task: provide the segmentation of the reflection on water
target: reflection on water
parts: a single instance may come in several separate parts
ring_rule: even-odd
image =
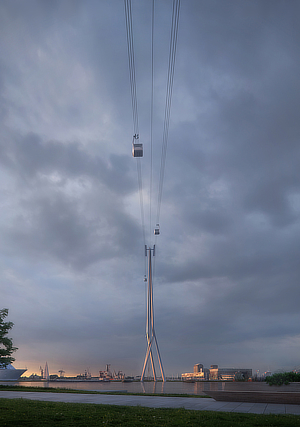
[[[186,394],[193,394],[197,395],[206,394],[206,392],[216,390],[223,390],[225,383],[223,382],[205,382],[207,381],[193,383],[169,381],[165,382],[137,382],[125,383],[112,381],[112,382],[89,381],[53,381],[49,382],[43,381],[34,381],[30,382],[20,381],[16,384],[24,386],[47,387],[71,389],[76,390],[111,391],[115,391],[133,393],[157,393]],[[13,383],[5,383],[9,385]],[[5,384],[2,381],[0,384]]]

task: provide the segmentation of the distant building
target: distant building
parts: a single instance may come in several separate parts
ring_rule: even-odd
[[[219,378],[219,372],[218,365],[211,365],[209,371],[209,379],[212,380],[218,380]]]
[[[252,378],[252,369],[248,369],[228,368],[222,368],[218,369],[218,378],[221,380],[232,380],[241,381],[246,380],[246,381]]]
[[[182,375],[182,379],[186,381],[191,380],[208,380],[209,376],[209,372],[208,370],[204,368],[202,364],[197,364],[195,365],[194,366],[194,372],[192,373],[183,373]]]
[[[209,369],[204,368],[202,364],[195,364],[193,373],[182,373],[182,380],[186,381],[193,380],[199,381],[200,380],[224,380],[239,381],[248,380],[252,378],[252,369],[228,368],[219,368],[218,365],[211,365]]]
[[[43,379],[47,380],[48,382],[50,378],[48,365],[46,360],[45,368],[43,372]]]

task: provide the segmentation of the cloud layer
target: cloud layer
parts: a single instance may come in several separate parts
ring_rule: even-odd
[[[14,0],[0,4],[0,185],[1,214],[0,224],[1,306],[9,308],[9,317],[15,324],[12,334],[18,349],[16,365],[26,365],[34,373],[47,360],[51,371],[65,370],[67,374],[83,372],[88,366],[94,375],[108,363],[129,374],[140,375],[146,347],[145,334],[145,264],[136,163],[131,155],[132,123],[124,8],[123,2],[48,2],[31,0],[25,3]],[[299,167],[299,53],[300,32],[297,20],[300,7],[296,1],[287,5],[280,1],[191,1],[181,3],[179,31],[169,137],[160,222],[161,234],[156,241],[154,291],[157,336],[167,376],[189,371],[195,363],[243,367],[264,370],[293,369],[299,366],[299,231],[300,188]],[[145,154],[142,163],[146,243],[152,245],[161,151],[172,1],[156,2],[155,37],[153,141],[153,176],[150,198],[151,6],[149,2],[132,0],[140,134]]]

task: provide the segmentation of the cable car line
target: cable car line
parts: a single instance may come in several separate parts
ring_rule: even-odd
[[[165,110],[163,130],[160,171],[158,189],[157,209],[156,222],[157,225],[154,230],[155,235],[159,234],[159,225],[164,180],[166,159],[169,131],[170,116],[173,86],[178,29],[180,6],[180,0],[173,0],[173,5],[171,29],[167,81],[166,91]],[[143,148],[142,144],[138,144],[135,140],[139,138],[138,111],[135,65],[132,16],[131,0],[124,0],[125,8],[127,43],[129,66],[129,70],[134,128],[133,149],[133,157],[143,157]],[[155,0],[152,0],[151,46],[151,95],[150,118],[150,184],[149,207],[150,232],[151,237],[152,209],[153,165],[153,121],[154,99],[154,11]],[[145,221],[143,195],[142,177],[140,159],[137,159],[138,183],[139,187],[144,243],[145,241]]]
[[[124,0],[125,8],[127,41],[128,55],[133,117],[134,131],[132,146],[132,156],[137,158],[137,169],[143,234],[145,249],[145,255],[148,259],[147,312],[146,332],[147,344],[147,350],[141,377],[141,381],[144,381],[145,370],[149,361],[151,362],[154,381],[157,380],[153,356],[153,352],[156,348],[157,357],[159,362],[162,380],[165,381],[165,377],[155,332],[154,323],[153,298],[153,283],[152,264],[151,257],[153,256],[155,261],[155,244],[153,248],[146,246],[143,194],[141,164],[141,157],[143,157],[143,145],[137,142],[139,138],[137,97],[136,86],[134,51],[132,19],[131,0]],[[173,0],[173,7],[168,70],[167,81],[165,112],[163,132],[161,162],[160,174],[158,190],[157,219],[154,231],[155,241],[160,232],[159,222],[164,176],[169,128],[170,115],[173,85],[175,61],[177,42],[180,0]],[[152,0],[151,48],[151,92],[150,115],[150,207],[149,215],[150,221],[150,237],[151,235],[152,209],[152,187],[153,165],[153,116],[154,94],[154,10],[155,0]],[[144,281],[147,281],[145,274]]]
[[[173,0],[173,7],[171,33],[170,46],[168,71],[167,86],[166,94],[165,113],[163,135],[162,149],[161,160],[161,165],[159,183],[158,195],[157,212],[156,223],[159,224],[160,213],[162,198],[163,187],[165,167],[167,147],[168,142],[169,126],[171,105],[173,88],[174,73],[177,42],[178,29],[180,6],[180,0]]]
[[[126,28],[129,70],[129,72],[131,95],[133,119],[133,124],[134,132],[132,144],[132,153],[134,157],[137,157],[137,172],[140,204],[142,233],[143,237],[144,245],[146,244],[145,227],[145,221],[143,197],[142,172],[141,171],[141,157],[143,157],[143,145],[138,143],[139,137],[138,110],[136,82],[134,50],[133,34],[132,15],[131,0],[124,0]],[[144,270],[146,274],[147,268],[147,263],[145,259],[144,266]]]
[[[125,6],[126,27],[127,39],[127,43],[129,63],[130,84],[131,90],[132,106],[133,114],[134,132],[135,136],[139,134],[138,119],[138,113],[137,100],[136,87],[135,64],[134,53],[133,34],[132,19],[131,0],[124,0]]]
[[[152,0],[152,14],[151,37],[151,95],[150,118],[150,192],[149,201],[150,199],[149,208],[149,224],[150,230],[149,235],[151,240],[152,232],[152,192],[153,170],[153,116],[154,94],[154,24],[155,0]]]

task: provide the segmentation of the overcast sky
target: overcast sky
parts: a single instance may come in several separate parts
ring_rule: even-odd
[[[63,368],[67,375],[78,374],[88,368],[94,376],[110,362],[112,369],[135,375],[140,375],[146,350],[145,325],[146,318],[145,263],[136,163],[131,154],[133,130],[124,5],[123,0],[52,1],[42,0],[5,0],[0,2],[0,276],[1,308],[9,308],[9,319],[15,323],[11,335],[17,348],[15,367],[27,367],[29,375],[47,362],[51,374]],[[261,370],[293,369],[300,366],[299,260],[300,250],[300,119],[299,0],[181,0],[181,6],[167,157],[160,220],[161,233],[156,242],[154,293],[156,333],[166,376],[192,371],[194,363]],[[149,216],[151,60],[151,0],[132,0],[132,9],[140,140],[144,145],[142,164],[146,235],[146,244],[154,243]],[[172,0],[157,0],[155,4],[154,57],[153,176],[152,210],[156,210],[164,115],[172,7]]]

